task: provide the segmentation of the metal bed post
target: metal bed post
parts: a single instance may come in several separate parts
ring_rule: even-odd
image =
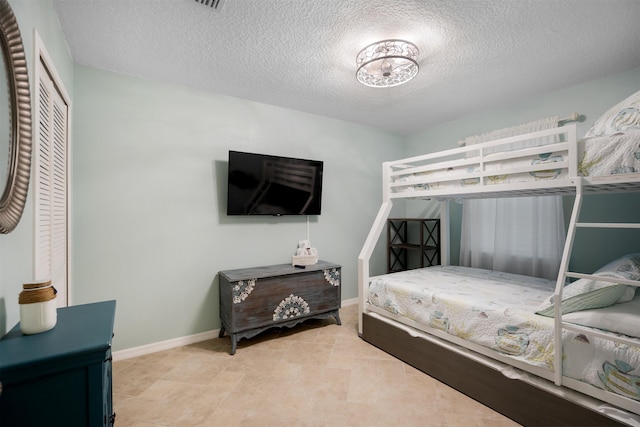
[[[450,265],[451,256],[450,255],[450,213],[449,200],[447,199],[440,202],[440,264],[444,266]]]
[[[369,278],[369,269],[370,259],[377,242],[383,230],[393,204],[389,196],[390,193],[389,182],[390,177],[389,172],[390,169],[389,162],[384,162],[382,166],[383,192],[383,202],[380,208],[361,251],[358,257],[358,299],[359,311],[358,332],[361,337],[363,331],[362,320],[362,316],[367,294]]]

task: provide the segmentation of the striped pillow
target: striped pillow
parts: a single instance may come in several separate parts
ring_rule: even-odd
[[[619,302],[628,301],[629,295],[632,299],[635,292],[635,288],[630,286],[606,282],[597,282],[587,279],[581,279],[563,288],[562,314],[584,310],[608,307]],[[546,299],[536,313],[545,316],[554,317],[554,295]],[[604,286],[599,288],[594,288],[598,286]]]
[[[564,287],[562,298],[562,313],[565,314],[582,310],[602,308],[616,304],[630,301],[635,295],[636,287],[617,283],[598,281],[594,279],[580,279]],[[607,264],[594,273],[595,276],[626,279],[640,281],[640,253],[623,256]],[[553,294],[545,300],[536,313],[541,315],[554,317],[554,296]]]

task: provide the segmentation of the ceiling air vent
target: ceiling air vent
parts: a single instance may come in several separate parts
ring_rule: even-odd
[[[208,6],[214,9],[219,10],[222,6],[224,2],[224,0],[194,0],[198,3],[200,3],[206,6]]]

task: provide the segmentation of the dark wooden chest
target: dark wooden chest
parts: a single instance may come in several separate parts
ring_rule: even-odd
[[[235,353],[237,341],[242,338],[249,338],[269,328],[282,326],[291,327],[306,319],[334,317],[340,325],[339,310],[341,302],[341,266],[320,260],[319,263],[301,268],[286,264],[222,271],[219,274],[220,294],[221,338],[226,331],[230,334],[232,343],[231,355]]]

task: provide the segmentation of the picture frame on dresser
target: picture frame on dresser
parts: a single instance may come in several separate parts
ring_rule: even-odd
[[[219,338],[228,333],[231,339],[231,355],[235,354],[238,341],[243,338],[251,338],[271,328],[278,327],[292,327],[308,319],[325,319],[333,317],[338,325],[341,325],[339,310],[341,306],[341,266],[330,262],[319,260],[318,263],[302,267],[284,264],[220,271],[219,276],[220,308],[221,325]]]

